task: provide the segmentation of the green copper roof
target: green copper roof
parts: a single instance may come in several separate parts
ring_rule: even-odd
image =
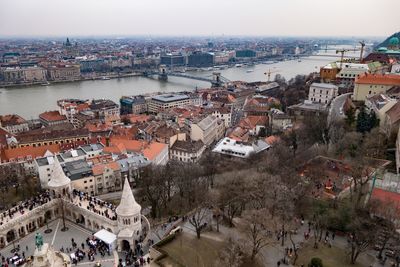
[[[397,37],[392,37],[391,39],[390,37],[389,44],[389,45],[394,46],[399,45],[399,38]]]

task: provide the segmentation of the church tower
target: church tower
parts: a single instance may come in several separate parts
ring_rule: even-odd
[[[58,159],[57,155],[55,155],[54,158],[53,169],[51,173],[50,180],[48,183],[48,188],[49,188],[52,195],[57,197],[61,195],[65,195],[71,191],[71,179],[66,176]]]
[[[120,251],[124,250],[135,249],[135,241],[140,241],[142,233],[141,220],[141,207],[135,200],[130,186],[127,177],[125,180],[120,203],[116,209],[116,213],[118,218],[118,245],[119,243],[118,250]]]

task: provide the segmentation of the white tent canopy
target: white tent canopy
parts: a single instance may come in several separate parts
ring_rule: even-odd
[[[104,229],[101,229],[101,230],[95,233],[94,235],[96,238],[101,240],[107,244],[108,244],[111,249],[114,249],[116,244],[116,239],[117,239],[116,235]]]

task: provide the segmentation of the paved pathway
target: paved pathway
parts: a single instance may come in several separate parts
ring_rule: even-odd
[[[329,120],[334,119],[336,120],[345,118],[345,115],[343,110],[343,106],[345,102],[345,100],[353,93],[347,93],[339,96],[334,99],[333,100],[330,107],[328,118]]]

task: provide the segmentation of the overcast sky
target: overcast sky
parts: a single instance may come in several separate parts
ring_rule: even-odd
[[[0,36],[78,36],[113,35],[201,35],[216,36],[227,35],[290,36],[386,36],[400,30],[400,22],[397,14],[400,9],[400,0],[236,0],[55,0],[0,0]]]

